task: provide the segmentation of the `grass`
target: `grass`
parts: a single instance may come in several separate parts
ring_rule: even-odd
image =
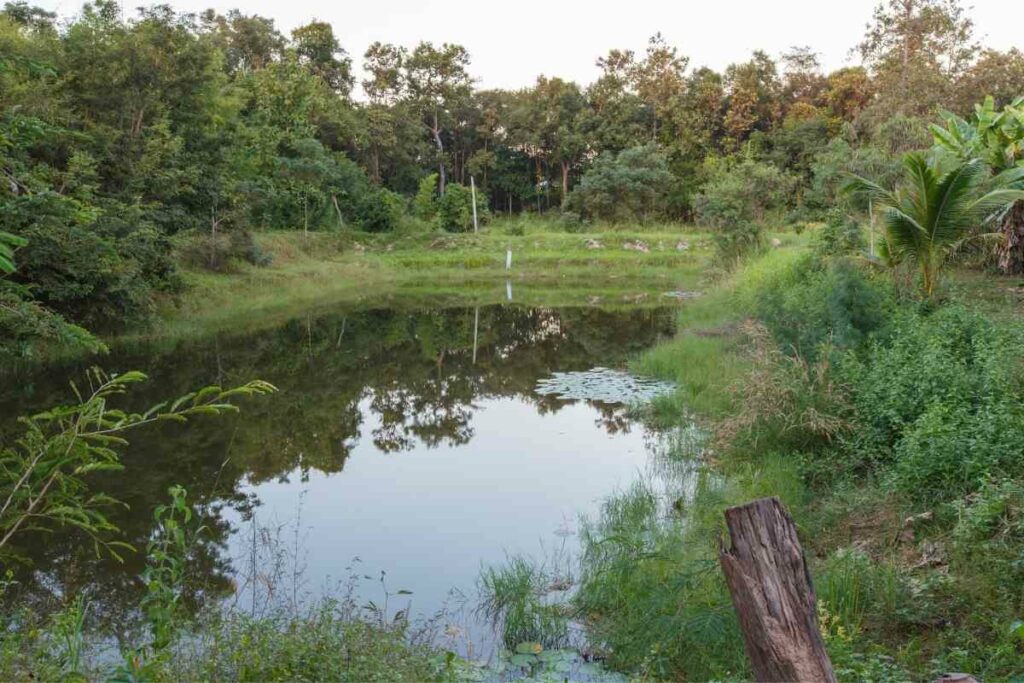
[[[663,292],[696,289],[704,273],[711,245],[707,236],[676,226],[648,230],[574,234],[550,231],[529,222],[523,234],[506,234],[499,224],[477,234],[374,235],[370,234],[271,232],[256,235],[261,248],[275,255],[273,265],[264,269],[241,264],[231,273],[186,272],[187,292],[177,300],[164,302],[154,327],[126,335],[122,340],[186,338],[227,331],[259,329],[280,323],[300,313],[332,306],[428,301],[476,306],[507,301],[510,283],[513,301],[523,304],[629,306],[666,302]],[[513,250],[512,270],[505,270],[506,249]],[[647,252],[624,246],[643,242]]]

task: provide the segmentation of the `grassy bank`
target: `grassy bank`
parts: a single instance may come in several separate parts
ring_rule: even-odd
[[[236,266],[228,274],[193,270],[186,272],[187,293],[163,306],[156,325],[131,337],[186,337],[217,331],[267,326],[316,307],[403,298],[440,299],[471,305],[506,301],[510,282],[513,301],[522,303],[630,305],[671,290],[695,288],[705,267],[710,246],[707,236],[673,228],[635,232],[631,231],[572,234],[529,227],[503,228],[499,224],[478,234],[377,235],[273,232],[256,235],[260,248],[274,257],[270,267]],[[512,269],[504,269],[507,249],[512,250]]]
[[[752,261],[682,311],[680,335],[638,358],[635,369],[679,382],[679,394],[656,404],[652,418],[664,428],[696,420],[705,439],[679,438],[669,446],[662,481],[645,481],[607,500],[600,515],[585,524],[580,582],[574,606],[588,626],[591,642],[620,670],[652,678],[733,680],[749,676],[735,617],[716,562],[723,508],[766,495],[779,496],[795,516],[818,589],[821,628],[840,680],[929,680],[948,670],[967,671],[990,680],[1014,680],[1024,672],[1024,576],[1024,453],[1019,441],[1024,371],[1018,359],[1020,298],[1006,278],[959,272],[950,282],[942,305],[922,308],[911,294],[894,290],[889,274],[865,269],[856,258],[812,256],[809,250],[779,249]]]

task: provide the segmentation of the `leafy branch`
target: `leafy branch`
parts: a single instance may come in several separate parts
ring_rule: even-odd
[[[115,449],[128,443],[122,434],[137,427],[164,421],[184,422],[196,415],[218,415],[239,410],[231,401],[241,397],[268,394],[277,390],[272,384],[258,380],[227,390],[212,385],[169,402],[162,402],[141,413],[132,413],[108,407],[108,400],[127,392],[129,386],[147,379],[141,371],[109,376],[97,367],[87,372],[88,390],[84,393],[72,382],[72,387],[78,402],[19,419],[26,429],[13,446],[0,449],[0,553],[1,557],[13,537],[24,530],[49,531],[54,526],[69,526],[83,530],[92,537],[99,551],[101,545],[118,558],[117,549],[132,547],[120,541],[101,541],[100,534],[118,530],[106,517],[103,510],[120,502],[102,493],[90,494],[85,477],[94,472],[122,470],[123,466]]]

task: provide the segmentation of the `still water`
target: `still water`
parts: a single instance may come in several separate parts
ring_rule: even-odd
[[[499,562],[509,553],[572,554],[579,514],[594,513],[603,497],[633,481],[646,466],[655,437],[627,417],[625,406],[538,395],[535,384],[553,373],[619,365],[674,331],[675,310],[662,307],[612,312],[593,308],[544,309],[503,306],[434,309],[393,305],[389,308],[354,310],[297,319],[277,329],[184,343],[170,349],[144,346],[116,352],[98,361],[109,371],[144,370],[151,379],[125,399],[133,410],[214,382],[226,386],[260,377],[278,386],[278,394],[244,401],[240,415],[199,419],[187,426],[163,424],[134,433],[124,455],[125,471],[96,478],[93,485],[128,504],[110,513],[133,547],[144,548],[152,529],[152,512],[173,483],[185,486],[206,530],[190,564],[193,605],[226,598],[254,610],[268,601],[266,585],[273,585],[274,598],[301,602],[352,589],[357,599],[382,604],[389,592],[390,607],[428,616],[475,600],[475,581],[482,564]],[[42,608],[63,595],[84,592],[100,625],[115,631],[128,620],[140,593],[141,554],[127,554],[123,564],[95,554],[91,545],[74,533],[59,533],[22,540],[21,596]],[[13,417],[69,399],[68,381],[83,374],[85,363],[4,378],[0,407],[4,440],[13,433]],[[489,637],[470,614],[460,620],[465,641],[484,648]],[[254,575],[261,589],[255,603],[249,593]]]

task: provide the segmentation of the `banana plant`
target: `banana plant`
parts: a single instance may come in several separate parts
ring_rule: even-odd
[[[975,104],[975,112],[969,121],[948,112],[944,113],[944,126],[931,125],[936,148],[963,162],[978,159],[984,160],[994,174],[1001,174],[1024,166],[1024,97],[1019,97],[999,111],[996,107],[993,98],[989,95],[982,104]],[[1005,206],[999,219],[1001,237],[997,251],[998,263],[1003,272],[1017,274],[1024,272],[1024,200]]]

